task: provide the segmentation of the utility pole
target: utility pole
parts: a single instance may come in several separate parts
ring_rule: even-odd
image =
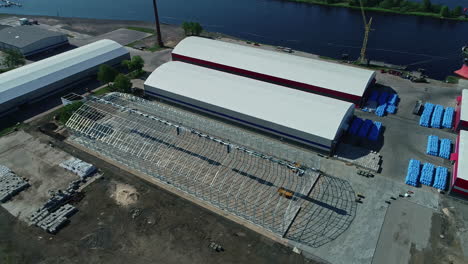
[[[371,28],[372,20],[372,16],[368,22],[365,14],[363,5],[362,0],[360,0],[360,4],[362,16],[364,24],[364,37],[362,46],[359,59],[358,61],[362,64],[366,63],[367,62],[366,57],[366,52],[369,34],[372,29]]]
[[[153,5],[155,17],[156,27],[157,40],[157,44],[161,47],[165,46],[164,45],[162,39],[160,27],[159,17],[158,12],[156,0],[153,0]]]

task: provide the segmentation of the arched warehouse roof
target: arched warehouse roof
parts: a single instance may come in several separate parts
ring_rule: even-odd
[[[286,89],[281,86],[206,68],[180,62],[169,62],[156,69],[148,78],[145,83],[145,92],[150,95],[161,97],[168,100],[236,122],[287,138],[326,151],[332,151],[334,144],[345,128],[354,111],[352,103],[342,101],[293,89]]]
[[[363,97],[375,77],[375,71],[314,59],[243,45],[197,37],[189,37],[181,41],[172,52],[173,59],[196,64],[241,75],[286,86],[300,89],[338,99],[351,102],[360,105]]]

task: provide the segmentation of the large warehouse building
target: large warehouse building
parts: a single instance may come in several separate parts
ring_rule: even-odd
[[[0,30],[0,49],[10,49],[15,50],[21,53],[25,56],[33,55],[54,48],[69,44],[67,36],[62,33],[51,31],[34,26],[18,26],[16,27],[10,27]]]
[[[271,133],[312,147],[327,153],[332,153],[339,138],[347,127],[354,112],[353,104],[318,95],[303,92],[293,89],[285,89],[284,87],[252,79],[181,62],[169,62],[156,69],[148,78],[145,83],[145,93],[194,109],[218,116],[240,124]]]
[[[454,158],[455,161],[453,170],[452,191],[458,193],[465,195],[468,195],[468,131],[461,130],[459,135],[457,139]]]
[[[56,92],[72,84],[87,78],[95,74],[101,64],[107,64],[112,65],[119,64],[122,60],[130,58],[129,52],[121,45],[111,40],[101,40],[64,53],[9,71],[0,75],[0,116],[5,114],[13,110],[18,106],[38,100]]]
[[[461,129],[468,130],[468,89],[464,89],[463,91],[462,89],[462,95],[458,99],[458,104],[456,112],[455,121],[455,130],[458,130],[457,131]]]
[[[314,93],[354,103],[357,106],[362,106],[368,93],[369,88],[375,81],[375,71],[333,63],[252,47],[198,37],[189,37],[181,41],[172,52],[172,59],[199,65],[236,74]]]

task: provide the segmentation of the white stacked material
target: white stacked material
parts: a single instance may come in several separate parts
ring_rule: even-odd
[[[96,168],[91,164],[85,162],[79,159],[75,158],[72,158],[68,160],[63,162],[59,165],[59,166],[76,174],[82,178],[84,178],[95,172]]]
[[[51,213],[46,210],[42,210],[40,214],[36,218],[36,225],[46,231],[52,233],[56,233],[59,229],[59,228],[63,226],[69,217],[78,210],[72,205],[67,204],[62,206],[58,209],[55,212]]]
[[[15,195],[28,187],[29,187],[29,183],[20,177],[19,177],[15,174],[8,168],[2,165],[0,165],[0,202],[4,202],[8,201],[11,197]]]

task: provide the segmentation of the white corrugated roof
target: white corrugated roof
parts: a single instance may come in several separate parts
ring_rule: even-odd
[[[462,95],[461,110],[460,119],[464,121],[468,121],[468,89],[464,89],[463,91],[462,89]]]
[[[304,92],[240,76],[180,62],[169,62],[157,68],[146,80],[145,86],[154,87],[165,91],[227,109],[236,112],[318,136],[330,140],[334,139],[348,110],[354,107],[352,103],[342,101],[314,94]]]
[[[458,160],[458,164],[457,177],[468,181],[468,131],[460,130],[459,147]]]
[[[198,37],[188,37],[179,43],[173,51],[173,53],[237,68],[243,69],[298,82],[320,87],[353,95],[360,96],[364,94],[366,88],[375,76],[375,72],[369,70],[313,59],[252,47]]]
[[[96,66],[118,57],[128,54],[128,51],[122,46],[115,41],[104,39],[60,54],[7,72],[0,75],[0,104],[45,86],[51,84],[85,70]]]

